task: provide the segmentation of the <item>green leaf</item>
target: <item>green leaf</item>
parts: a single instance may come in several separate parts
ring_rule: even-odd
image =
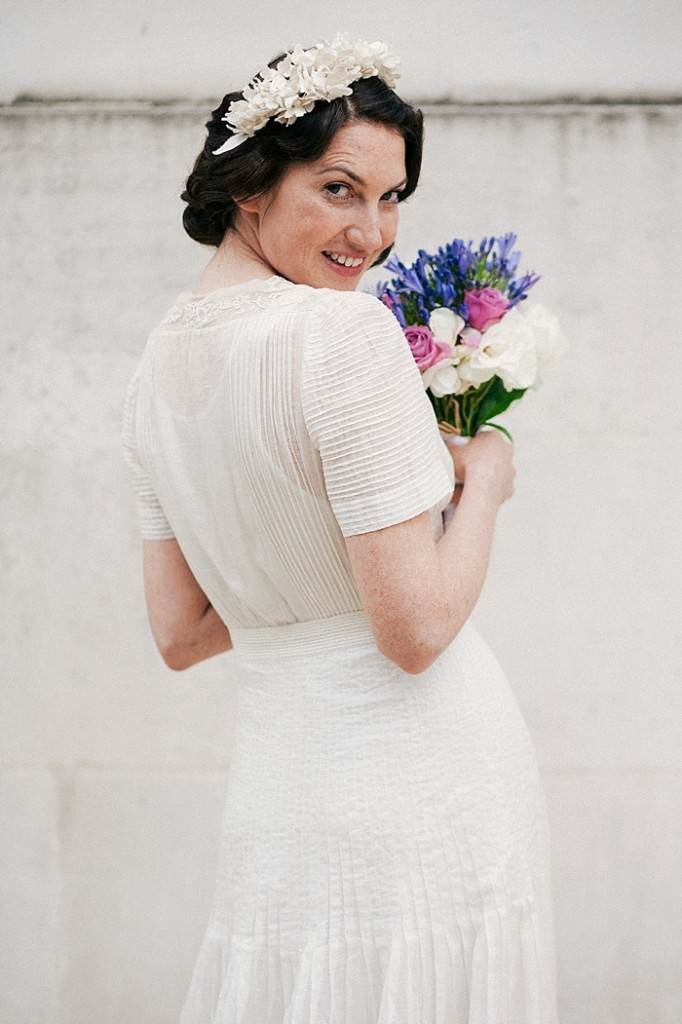
[[[476,418],[480,424],[498,415],[506,410],[512,402],[520,398],[527,389],[513,389],[507,392],[501,379],[496,376],[490,386],[476,411]]]
[[[482,426],[491,426],[505,434],[513,444],[513,438],[509,431],[504,427],[500,424],[498,424],[487,421],[486,423],[480,424],[478,430]]]

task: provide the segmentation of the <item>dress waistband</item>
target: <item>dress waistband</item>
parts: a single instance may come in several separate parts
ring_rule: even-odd
[[[333,648],[343,648],[353,641],[364,640],[376,644],[369,622],[363,609],[323,618],[265,627],[229,628],[235,654],[244,653],[270,654],[279,656]]]

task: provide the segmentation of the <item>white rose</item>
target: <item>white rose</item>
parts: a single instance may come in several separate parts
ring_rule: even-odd
[[[442,397],[447,395],[460,393],[461,384],[454,358],[445,358],[424,370],[422,374],[422,383],[425,389],[430,388],[435,397]]]
[[[558,318],[540,304],[534,304],[528,305],[524,301],[516,307],[531,334],[536,348],[538,363],[538,373],[535,388],[542,382],[541,372],[546,368],[555,365],[565,354],[569,347],[568,341],[561,329]]]
[[[459,365],[458,370],[461,380],[479,385],[496,375],[500,377],[507,391],[533,386],[538,374],[538,361],[533,333],[518,312],[518,307],[513,307],[497,322],[491,325],[483,332],[480,344],[477,348],[468,348]]]
[[[439,340],[449,342],[453,347],[460,332],[465,327],[465,321],[451,310],[445,307],[436,307],[430,314],[428,326],[433,336]]]

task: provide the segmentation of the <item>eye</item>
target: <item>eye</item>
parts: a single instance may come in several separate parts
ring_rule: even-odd
[[[335,188],[344,188],[351,189],[351,186],[338,182],[330,183],[324,186],[327,191]],[[400,192],[404,190],[393,189],[384,194],[387,195],[395,194],[396,199],[389,201],[392,203],[396,203],[400,201]],[[331,195],[338,198],[342,198],[337,192],[330,192]]]
[[[325,189],[330,190],[336,188],[351,188],[343,183],[335,182],[337,183],[330,183],[325,185]],[[331,194],[338,197],[338,193],[329,193]]]

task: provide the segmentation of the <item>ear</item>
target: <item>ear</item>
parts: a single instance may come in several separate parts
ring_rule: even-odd
[[[233,199],[235,205],[244,212],[259,214],[262,212],[267,202],[267,193],[263,193],[257,196],[243,199]]]

